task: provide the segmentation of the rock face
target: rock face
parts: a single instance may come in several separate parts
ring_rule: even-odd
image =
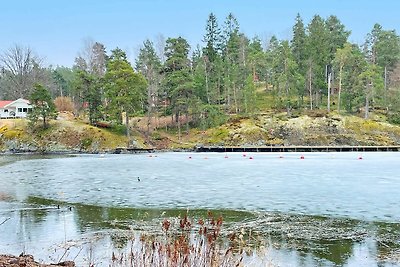
[[[353,116],[343,116],[335,115],[316,117],[312,117],[305,115],[293,118],[288,118],[284,116],[261,116],[253,118],[246,118],[233,120],[222,126],[216,129],[211,129],[198,143],[207,145],[230,146],[278,146],[283,145],[316,146],[320,145],[325,146],[355,146],[359,145],[364,146],[372,145],[379,146],[387,146],[400,144],[400,127],[383,122],[370,120],[366,120]]]
[[[16,256],[8,255],[0,255],[0,267],[45,267],[58,266],[75,267],[75,263],[71,261],[59,262],[61,263],[53,264],[41,264],[37,262],[35,262],[34,257],[31,255],[21,255],[17,257]]]

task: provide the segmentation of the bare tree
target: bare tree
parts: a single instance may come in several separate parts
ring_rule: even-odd
[[[165,57],[165,52],[164,54],[166,43],[166,39],[164,35],[160,34],[159,33],[156,37],[156,46],[157,56],[159,57],[162,64],[165,63],[166,58]]]
[[[75,60],[76,65],[79,69],[84,70],[93,75],[97,77],[103,77],[105,73],[106,69],[106,61],[107,59],[105,46],[98,42],[96,42],[91,39],[84,40],[84,45],[82,49],[78,54],[78,56]]]
[[[2,80],[1,84],[3,97],[6,97],[12,99],[28,97],[34,85],[36,83],[43,83],[47,80],[46,71],[41,65],[43,60],[37,56],[29,47],[24,47],[19,45],[15,45],[0,55],[0,67],[2,71]]]

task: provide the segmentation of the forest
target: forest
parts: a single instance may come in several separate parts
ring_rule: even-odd
[[[145,39],[134,62],[129,62],[126,52],[117,47],[108,51],[103,43],[95,41],[85,42],[83,49],[79,51],[72,68],[61,66],[44,67],[42,58],[29,47],[16,45],[5,51],[0,51],[0,99],[34,98],[36,89],[47,90],[59,111],[69,111],[78,114],[84,111],[90,123],[95,125],[101,122],[121,124],[126,123],[134,116],[152,117],[171,116],[180,127],[181,118],[187,127],[209,128],[223,124],[231,114],[249,116],[262,112],[267,109],[285,112],[289,115],[307,110],[323,110],[345,114],[360,114],[368,120],[370,109],[379,109],[386,113],[389,122],[400,123],[400,72],[397,68],[400,54],[400,39],[395,30],[388,30],[376,23],[367,35],[363,44],[349,43],[350,32],[334,14],[326,18],[316,15],[307,24],[299,14],[295,17],[291,40],[280,40],[274,35],[265,43],[258,37],[250,38],[242,32],[238,21],[232,13],[221,23],[212,12],[206,20],[202,45],[191,46],[186,39],[179,37],[158,38],[157,42]]]

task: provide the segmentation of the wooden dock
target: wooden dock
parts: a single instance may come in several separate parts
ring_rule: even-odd
[[[215,147],[211,146],[209,147],[203,146],[194,148],[196,152],[219,152],[223,153],[228,152],[381,152],[385,151],[390,152],[396,152],[400,151],[400,146],[275,146],[253,147]]]

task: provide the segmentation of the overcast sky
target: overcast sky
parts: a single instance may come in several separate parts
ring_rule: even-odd
[[[108,51],[118,46],[126,51],[130,59],[134,58],[142,42],[146,39],[156,40],[157,35],[161,34],[167,38],[181,36],[187,39],[193,47],[201,43],[208,15],[212,12],[216,15],[221,27],[226,16],[231,12],[236,16],[239,22],[241,31],[251,38],[257,35],[262,41],[276,34],[279,39],[290,39],[292,27],[297,13],[301,15],[307,25],[314,14],[318,14],[325,18],[331,15],[336,15],[351,33],[350,42],[362,43],[366,35],[372,28],[375,23],[380,23],[384,29],[395,29],[398,34],[400,30],[400,0],[279,0],[275,1],[259,0],[203,0],[199,1],[181,0],[112,0],[108,1],[94,0],[5,0],[0,2],[0,53],[16,44],[31,47],[38,55],[44,58],[46,65],[62,65],[71,67],[78,52],[82,49],[85,38],[103,43]]]

